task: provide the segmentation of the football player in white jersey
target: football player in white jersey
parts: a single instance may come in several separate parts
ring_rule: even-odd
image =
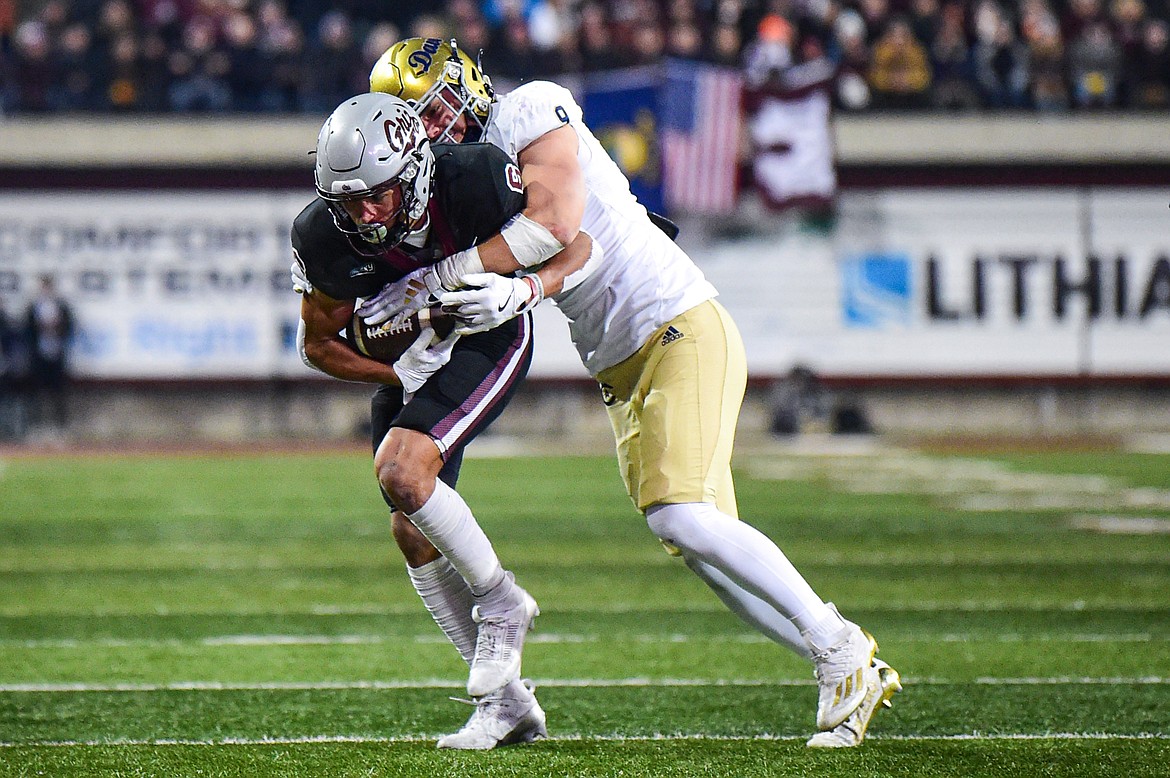
[[[746,382],[746,360],[738,330],[699,269],[630,192],[628,182],[583,121],[581,110],[569,91],[551,82],[529,82],[504,95],[495,95],[486,74],[452,42],[414,37],[394,45],[378,60],[371,73],[371,89],[401,96],[419,113],[432,139],[461,142],[479,140],[495,144],[517,160],[528,197],[525,208],[493,236],[386,287],[358,310],[370,324],[404,316],[436,298],[468,319],[464,333],[486,330],[533,306],[545,295],[540,276],[557,280],[554,301],[569,320],[571,336],[586,369],[599,381],[616,439],[619,463],[628,493],[656,536],[709,586],[729,608],[770,638],[812,661],[818,681],[817,733],[807,743],[820,748],[860,745],[875,710],[901,688],[897,672],[876,657],[874,638],[821,599],[769,537],[738,519],[730,465],[734,432]],[[581,231],[593,239],[592,251],[586,264],[559,253]]]

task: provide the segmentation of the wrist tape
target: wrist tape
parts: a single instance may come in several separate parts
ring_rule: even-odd
[[[527,283],[532,293],[530,299],[518,307],[518,313],[524,313],[536,307],[544,298],[544,287],[543,282],[538,275],[534,274],[521,275],[521,280]]]
[[[448,291],[453,291],[463,286],[463,278],[471,273],[484,273],[484,267],[479,255],[478,247],[473,246],[472,248],[458,252],[442,260],[434,266],[435,273],[442,287]]]

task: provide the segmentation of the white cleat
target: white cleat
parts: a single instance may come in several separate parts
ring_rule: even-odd
[[[517,585],[522,601],[511,609],[496,614],[484,615],[477,604],[472,610],[472,618],[479,626],[475,652],[471,666],[467,687],[469,695],[478,698],[492,693],[511,681],[519,677],[524,639],[534,620],[540,611],[536,601],[525,591]]]
[[[843,640],[813,656],[819,688],[817,719],[817,729],[824,731],[831,730],[846,720],[862,702],[868,687],[879,683],[872,662],[878,647],[873,637],[851,622],[846,622],[849,628],[849,635]]]
[[[474,701],[458,700],[475,706],[475,710],[461,729],[456,733],[442,737],[437,742],[437,748],[471,750],[489,750],[493,748],[521,743],[528,743],[540,738],[547,737],[546,716],[536,699],[530,682],[517,679],[491,694]]]
[[[816,733],[806,743],[807,747],[822,748],[845,748],[859,746],[864,738],[869,724],[880,707],[892,707],[891,699],[894,694],[902,690],[900,677],[897,671],[881,660],[875,659],[873,664],[879,683],[867,687],[862,703],[843,722],[832,729]]]

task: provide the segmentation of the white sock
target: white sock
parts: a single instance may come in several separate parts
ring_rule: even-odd
[[[471,617],[471,612],[474,602],[472,593],[466,582],[446,558],[441,556],[436,560],[416,568],[407,567],[407,571],[413,585],[430,614],[446,636],[457,649],[464,660],[470,665],[475,651],[478,627]]]
[[[681,549],[685,556],[693,557],[711,566],[748,592],[770,605],[791,622],[807,640],[844,629],[846,623],[813,590],[773,541],[754,527],[720,512],[713,504],[703,503],[653,505],[646,513],[647,521],[652,531],[661,539]],[[814,650],[821,646],[820,642],[809,644]]]
[[[474,595],[482,595],[505,581],[504,571],[490,542],[476,521],[470,509],[460,495],[440,480],[436,479],[433,494],[419,510],[406,516],[449,562],[465,580]]]
[[[696,558],[684,555],[684,560],[689,568],[712,589],[724,604],[744,621],[770,639],[805,658],[811,658],[812,653],[804,637],[791,621],[769,604],[745,590],[712,566]]]

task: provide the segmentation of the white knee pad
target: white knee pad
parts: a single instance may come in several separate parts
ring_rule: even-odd
[[[687,554],[705,558],[716,550],[719,540],[719,525],[733,520],[723,515],[713,504],[703,503],[657,504],[646,511],[647,522],[652,532],[660,539],[678,548]]]

